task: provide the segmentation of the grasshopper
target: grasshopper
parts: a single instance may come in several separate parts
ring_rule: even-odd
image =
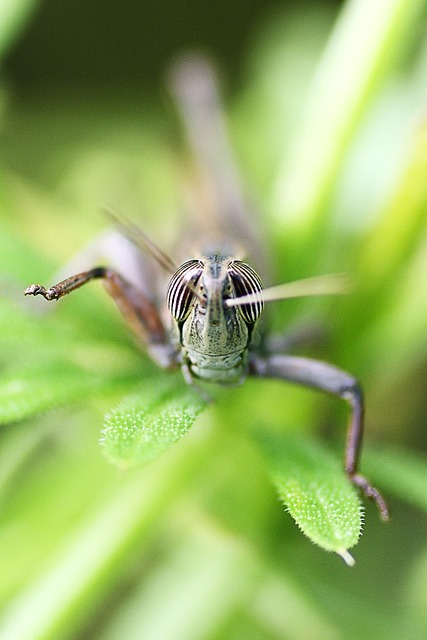
[[[183,262],[176,262],[154,244],[140,228],[125,219],[109,214],[116,228],[113,254],[121,244],[122,267],[97,266],[67,278],[48,289],[34,283],[25,290],[25,295],[41,295],[47,300],[56,300],[94,279],[101,279],[123,316],[154,361],[162,368],[171,370],[180,368],[189,384],[197,380],[226,385],[239,384],[248,376],[278,379],[317,389],[346,400],[351,410],[346,441],[344,467],[349,479],[377,504],[382,520],[389,517],[387,505],[381,494],[358,469],[362,443],[364,419],[363,393],[358,381],[348,373],[328,363],[278,352],[267,339],[262,339],[259,322],[265,302],[296,296],[343,292],[343,281],[337,276],[323,276],[266,289],[257,271],[243,260],[242,245],[259,258],[263,251],[262,242],[252,228],[247,203],[243,197],[233,162],[221,108],[215,75],[207,60],[194,56],[182,60],[171,75],[172,87],[207,194],[203,216],[198,213],[197,240],[208,237],[201,245],[201,251],[185,255]],[[165,271],[169,278],[160,278],[158,272]],[[265,262],[259,260],[259,268],[266,269]],[[167,283],[161,292],[160,281]],[[192,223],[189,230],[197,227]]]

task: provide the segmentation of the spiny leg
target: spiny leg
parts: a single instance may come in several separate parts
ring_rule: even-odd
[[[32,284],[25,290],[24,295],[40,295],[49,301],[59,299],[94,279],[103,279],[104,285],[108,293],[114,300],[124,318],[133,331],[146,347],[154,361],[163,368],[174,368],[178,366],[176,349],[170,342],[156,305],[147,295],[111,268],[100,266],[77,274],[67,278],[47,289],[43,285]]]
[[[356,379],[344,371],[327,363],[296,356],[272,355],[265,357],[254,356],[250,363],[250,373],[255,376],[277,378],[321,390],[344,399],[348,402],[351,408],[351,415],[348,428],[345,455],[345,471],[350,480],[364,492],[366,496],[374,500],[378,507],[383,520],[389,520],[388,507],[380,492],[371,484],[369,480],[358,472],[358,466],[363,435],[364,411],[363,395],[359,384]]]
[[[57,300],[73,291],[93,279],[102,278],[106,278],[108,270],[104,267],[96,267],[86,271],[82,272],[67,278],[47,289],[43,285],[34,284],[30,285],[24,292],[24,295],[42,295],[47,301]]]

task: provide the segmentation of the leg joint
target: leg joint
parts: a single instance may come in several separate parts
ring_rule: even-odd
[[[356,378],[352,378],[340,387],[339,392],[340,397],[347,400],[351,401],[355,401],[359,404],[363,403],[363,390],[359,382]]]

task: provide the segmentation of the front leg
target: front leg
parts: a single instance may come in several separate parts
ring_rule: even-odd
[[[170,369],[178,367],[178,361],[176,349],[170,342],[169,338],[156,305],[151,298],[140,289],[125,279],[114,270],[108,267],[96,267],[67,278],[47,289],[43,285],[32,284],[25,290],[24,295],[40,295],[49,301],[57,300],[79,288],[94,279],[102,279],[108,293],[112,297],[124,318],[139,340],[146,348],[153,360],[163,368]]]
[[[358,467],[363,435],[364,407],[362,390],[357,380],[346,372],[330,364],[302,357],[281,355],[272,355],[265,357],[252,356],[249,370],[251,375],[263,377],[277,378],[321,390],[344,399],[348,402],[351,408],[351,415],[348,428],[345,455],[345,470],[348,477],[354,484],[362,489],[366,496],[374,500],[378,507],[383,520],[388,520],[389,514],[387,505],[380,493],[365,477],[358,472]]]

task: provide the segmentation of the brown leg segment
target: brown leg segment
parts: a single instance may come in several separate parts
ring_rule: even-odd
[[[92,269],[69,277],[48,289],[41,285],[35,284],[30,285],[24,292],[24,295],[42,295],[47,300],[57,300],[65,295],[70,293],[81,286],[93,279],[100,278],[106,278],[108,270],[104,267],[96,267]]]
[[[70,277],[47,289],[41,285],[32,284],[25,290],[24,295],[41,295],[48,301],[57,300],[94,279],[103,279],[106,290],[116,303],[126,321],[138,338],[142,341],[157,364],[163,368],[174,368],[178,366],[176,349],[170,345],[167,334],[156,305],[146,294],[128,282],[118,273],[107,267],[97,267]]]

